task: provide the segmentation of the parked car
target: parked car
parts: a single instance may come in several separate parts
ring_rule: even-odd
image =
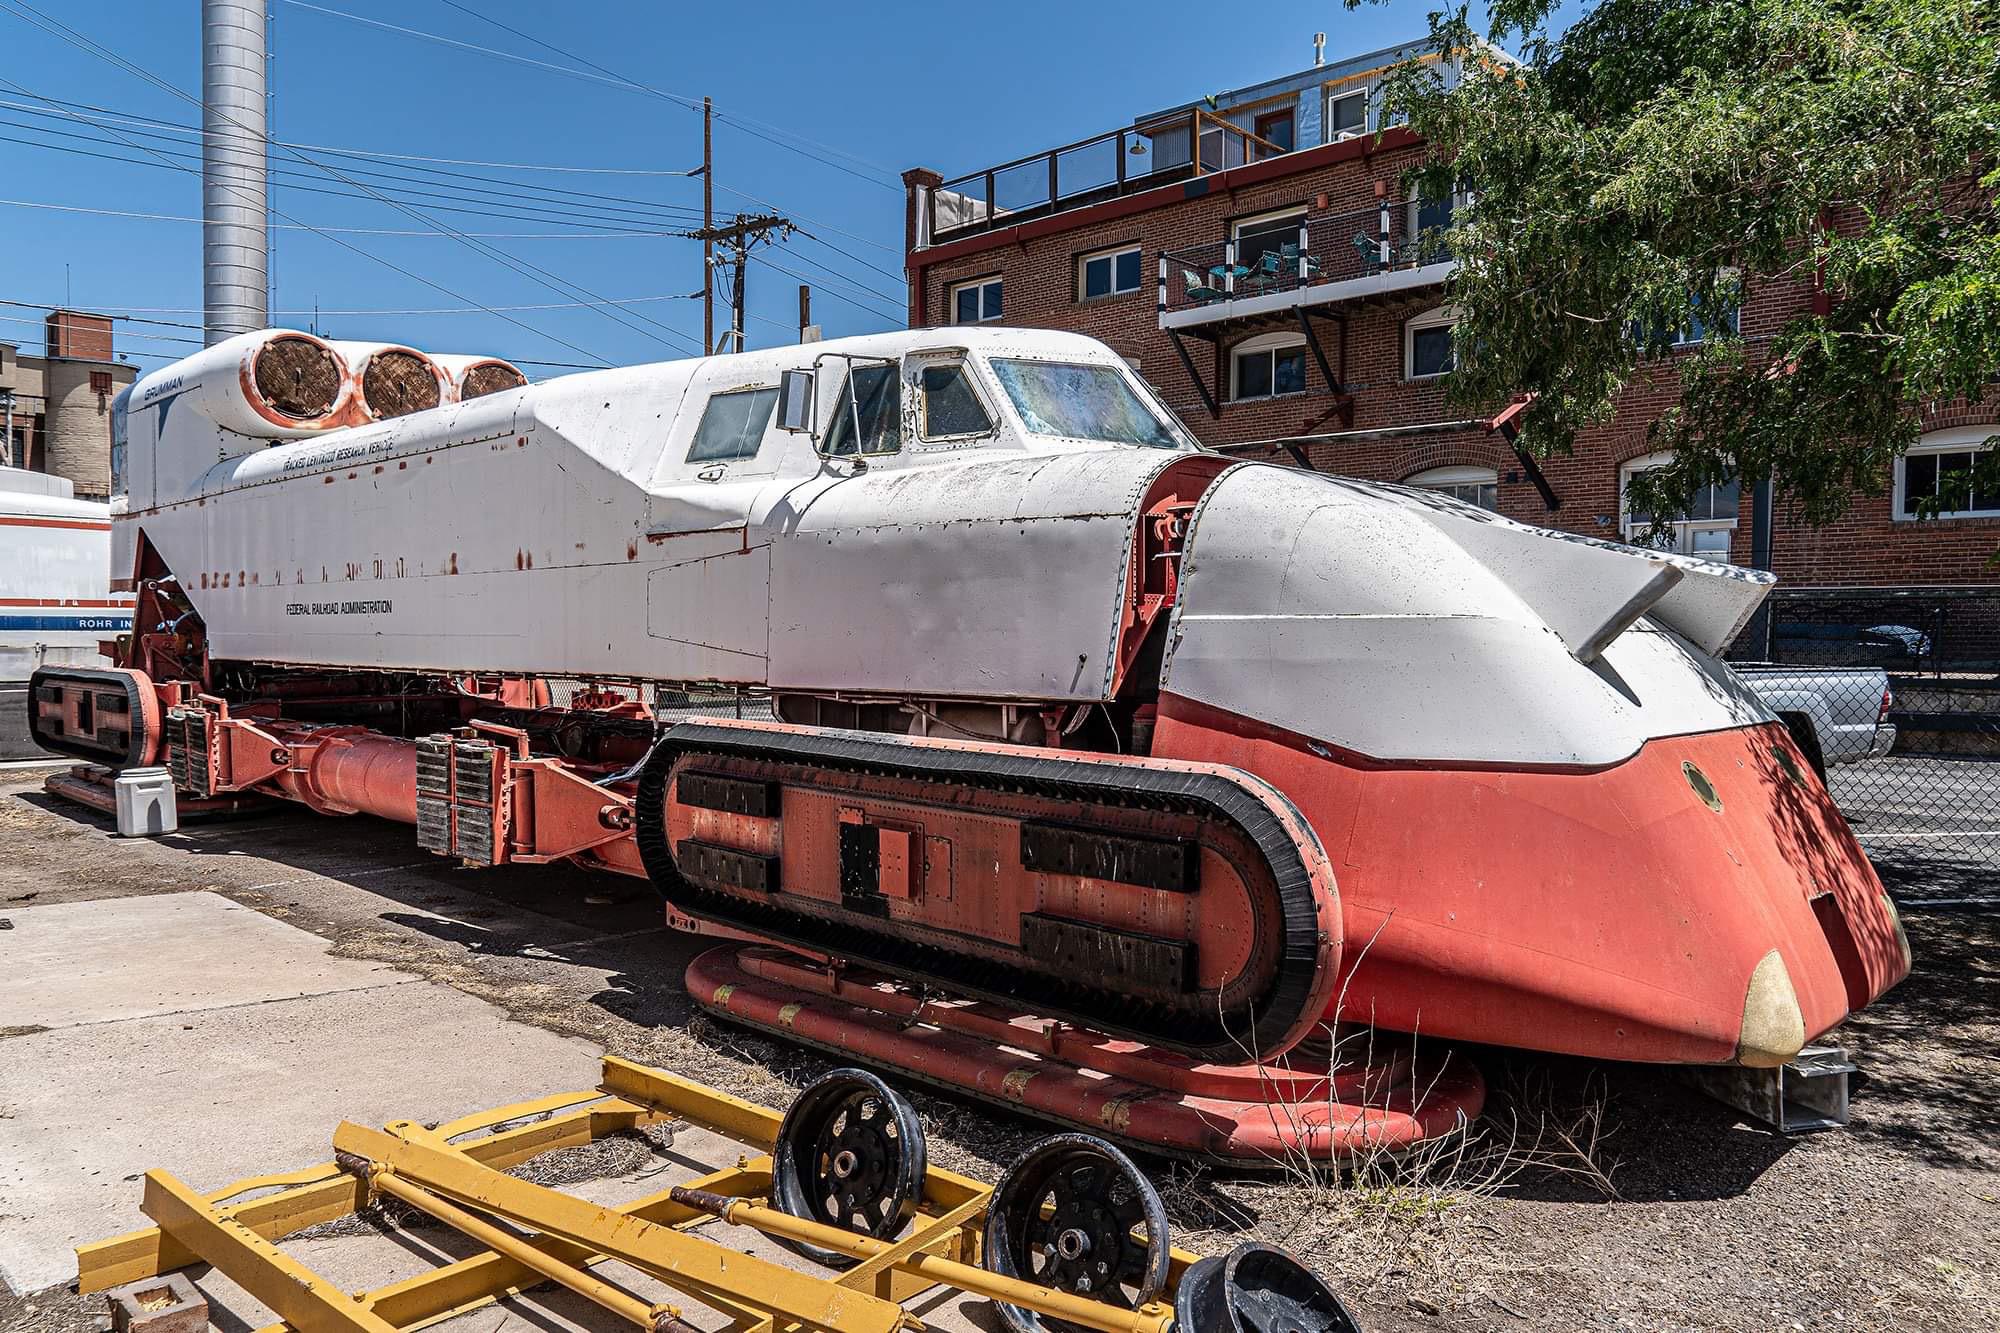
[[[1823,777],[1828,767],[1887,755],[1895,741],[1896,729],[1886,721],[1894,700],[1886,672],[1878,667],[1815,666],[1763,663],[1733,664],[1738,674],[1786,724],[1818,774]]]
[[[1889,624],[1871,626],[1790,622],[1780,622],[1775,625],[1773,651],[1782,658],[1828,666],[1875,667],[1909,670],[1932,652],[1930,636],[1913,627]]]

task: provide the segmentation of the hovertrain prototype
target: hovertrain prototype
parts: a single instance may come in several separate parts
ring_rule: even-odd
[[[111,595],[109,567],[110,509],[104,502],[75,499],[73,483],[66,478],[17,467],[0,466],[0,760],[33,757],[40,753],[30,738],[28,698],[30,677],[37,668],[51,664],[104,666],[101,644],[130,630],[132,597]]]
[[[461,362],[274,331],[237,337],[141,379],[117,403],[125,493],[114,558],[139,600],[116,670],[38,673],[34,720],[41,743],[91,761],[64,789],[90,800],[107,769],[166,762],[187,802],[263,796],[412,823],[421,846],[471,864],[562,860],[651,879],[677,924],[738,941],[696,960],[688,988],[716,1012],[919,1077],[1172,1151],[1236,1160],[1430,1136],[1477,1112],[1483,1089],[1463,1059],[1436,1068],[1393,1042],[1358,1061],[1342,1053],[1346,1025],[1621,1060],[1777,1065],[1908,973],[1897,913],[1827,793],[1779,723],[1715,656],[1760,604],[1770,575],[1532,528],[1436,494],[1227,459],[1198,447],[1135,372],[1093,339],[1041,331],[950,327],[468,389]],[[769,720],[662,720],[660,701],[697,686],[767,703]]]

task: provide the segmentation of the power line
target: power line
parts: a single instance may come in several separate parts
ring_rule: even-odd
[[[634,80],[477,11],[448,0],[441,1],[471,17],[478,18],[531,43],[589,67],[599,73],[524,56],[378,20],[302,0],[282,0],[294,6],[418,39],[605,85],[648,94],[692,110],[700,110],[699,100]],[[892,170],[814,140],[806,139],[749,117],[717,111],[717,116],[741,131],[882,188],[899,191],[900,185],[860,172],[752,127],[760,126],[886,175],[893,175]]]
[[[525,276],[538,277],[546,285],[574,298],[579,293],[594,300],[603,300],[597,294],[526,261],[519,261],[493,246],[470,238],[409,205],[385,196],[363,183],[355,181],[294,149],[287,149],[288,153],[353,187],[358,188],[421,221],[449,232],[471,249]],[[57,21],[49,19],[23,0],[0,0],[15,11],[26,10],[46,32],[51,24],[66,41],[92,53],[159,87],[170,94],[207,111],[202,101],[126,60]],[[509,316],[493,312],[499,317],[566,346],[588,357],[595,354],[527,325]],[[597,313],[656,341],[660,340],[609,309],[598,307]],[[689,341],[683,333],[640,315],[641,322],[657,328],[671,339],[685,344]],[[364,254],[368,253],[336,237],[327,237],[337,244]],[[247,130],[219,108],[213,108],[218,116]],[[472,299],[441,287],[437,287],[460,300]]]
[[[440,0],[444,4],[463,14],[483,21],[524,40],[583,65],[625,86],[683,106],[691,110],[698,109],[695,100],[685,95],[669,92],[625,75],[514,27],[454,0]],[[867,176],[750,128],[756,126],[853,162],[886,176],[896,176],[893,170],[834,147],[748,117],[718,110],[716,114],[746,132],[864,180],[894,190],[900,190],[900,185]],[[304,0],[286,0],[297,5]]]
[[[271,137],[270,142],[275,145],[350,157],[499,169],[574,174],[667,178],[690,178],[699,175],[699,168],[681,169],[660,169],[617,167],[592,167],[561,164],[521,163],[397,153],[339,145],[326,145]],[[99,105],[35,94],[47,103],[99,113],[105,118],[131,124],[180,130],[199,135],[199,128],[160,118],[115,111]],[[12,105],[16,109],[33,110],[23,105],[0,102],[0,106]]]
[[[551,191],[494,178],[467,176],[509,188],[495,189],[432,180],[428,177],[355,169],[353,175],[387,181],[404,187],[402,197],[424,200],[452,200],[480,204],[478,212],[485,214],[501,208],[546,215],[523,220],[570,221],[607,228],[692,220],[695,212],[687,206],[640,200],[607,208],[591,196]],[[141,130],[119,131],[118,142],[131,144],[127,136],[165,138],[170,147],[148,149],[157,156],[197,162],[202,158],[194,145]],[[0,118],[0,125],[39,134],[99,144],[114,142],[109,138]],[[267,172],[271,177],[318,181],[321,176],[277,166]],[[0,135],[9,141],[61,152],[64,146]],[[110,130],[72,112],[40,113]],[[293,186],[336,197],[372,198],[363,194]]]
[[[391,270],[460,301],[474,300],[426,276],[415,273],[391,261],[363,249],[337,236],[331,235],[301,223],[332,243],[379,264]],[[530,333],[567,348],[582,355],[593,358],[608,366],[609,360],[555,335],[550,334],[511,316],[489,311],[497,317]],[[0,82],[14,91],[31,97],[36,95],[4,78],[0,78]],[[273,206],[270,211],[290,222],[299,221]],[[153,152],[148,146],[128,142],[127,146],[143,151]],[[237,194],[245,193],[235,186],[228,185],[224,186]],[[23,17],[17,13],[16,17]]]
[[[637,205],[658,210],[664,214],[692,214],[692,208],[626,196],[570,191],[556,191],[493,177],[461,172],[435,172],[430,174],[483,182],[508,187],[506,191],[474,189],[474,194],[497,195],[512,202],[512,191],[528,192],[536,191],[560,205],[574,199]],[[525,197],[526,206],[537,209],[532,213],[496,213],[490,205],[459,209],[443,204],[429,204],[441,211],[470,213],[482,216],[505,216],[524,221],[575,222],[604,229],[629,220],[610,216],[576,219],[566,214],[542,215],[547,211],[537,207],[540,201],[531,194]],[[34,97],[57,106],[86,109],[109,118],[132,124],[148,126],[198,138],[200,129],[161,118],[119,112],[96,104],[67,101],[32,92]],[[902,284],[905,275],[892,272],[803,228],[798,228],[801,234],[848,260]],[[76,116],[66,111],[43,111],[21,104],[0,100],[0,106],[52,119],[65,118],[96,126],[94,119]],[[900,253],[893,248],[872,239],[814,219],[805,219],[814,225],[892,254]],[[560,237],[546,234],[466,233],[484,239],[556,239]],[[331,228],[352,234],[417,235],[449,235],[445,233],[400,232],[387,229]],[[369,198],[369,196],[311,186],[294,185],[289,188],[335,197]],[[408,177],[385,173],[372,173],[357,169],[355,175],[373,175],[378,178],[401,183],[413,180],[422,184],[433,183],[423,177]],[[740,197],[762,203],[776,211],[775,207],[748,192],[719,182],[714,183]],[[465,196],[426,190],[419,192],[426,200],[460,198]],[[324,150],[359,157],[378,156],[362,150],[328,148]],[[272,174],[287,178],[310,179],[304,173],[277,168]],[[661,233],[640,231],[626,227],[628,234],[656,235]],[[699,174],[702,169],[697,168],[690,172],[659,173],[677,175]],[[157,137],[179,145],[165,133],[148,137]],[[61,151],[54,145],[32,145],[55,151]],[[60,131],[38,129],[34,132],[62,134]],[[876,292],[885,299],[899,299],[888,294]],[[68,135],[96,142],[108,141]],[[414,155],[378,155],[389,157],[409,157]],[[111,156],[114,161],[134,161]],[[198,154],[189,153],[188,157],[198,160]],[[631,209],[619,209],[620,213],[630,213]],[[21,140],[5,139],[10,142],[27,142]],[[427,171],[420,167],[412,170]],[[0,124],[10,123],[0,119]]]
[[[0,206],[139,220],[162,221],[200,225],[219,225],[201,217],[161,214],[24,200],[0,198]],[[578,240],[679,238],[683,233],[675,231],[541,232],[531,233],[497,232],[470,232],[465,234],[483,239],[524,240]],[[280,222],[277,229],[338,234],[450,239],[451,233],[432,230],[351,227]],[[123,158],[114,158],[137,165],[156,165]]]
[[[834,286],[826,285],[820,289],[849,305],[881,318],[897,320],[903,316],[875,308],[844,294]],[[751,255],[752,260],[785,274],[801,282],[812,283],[813,279],[777,263],[766,255]]]
[[[614,212],[667,212],[693,216],[693,207],[662,200],[552,187],[476,173],[421,166],[404,166],[392,171],[351,168],[352,174],[381,180],[457,189],[473,194],[496,195],[529,203],[547,202],[567,206],[613,205]],[[199,149],[202,132],[199,127],[148,118],[151,128],[128,131],[138,136],[163,140],[176,148]],[[0,109],[9,109],[42,118],[76,121],[80,118],[68,110],[46,111],[0,99]],[[47,133],[63,133],[15,123],[17,127]],[[35,92],[35,96],[62,106],[60,101]],[[343,150],[334,150],[336,156],[362,156]],[[302,175],[274,167],[273,174]],[[272,139],[270,144],[289,147],[284,141]],[[478,185],[456,185],[458,181],[478,182]],[[482,186],[502,186],[496,191]]]
[[[831,281],[844,286],[856,294],[896,304],[903,300],[903,294],[886,292],[874,288],[834,269],[829,265],[809,254],[794,249],[786,253],[792,259],[828,276]]]
[[[675,293],[669,294],[613,299],[602,302],[541,303],[495,306],[442,307],[394,309],[338,309],[317,307],[271,311],[273,315],[299,315],[314,314],[324,317],[409,316],[458,315],[508,311],[536,311],[583,308],[594,304],[628,305],[669,301],[700,299],[700,293]],[[203,314],[203,309],[190,307],[147,307],[109,306],[96,308],[95,313],[105,313],[114,319],[198,330],[206,328],[204,324],[137,318],[143,314]],[[57,304],[0,300],[0,305],[43,310],[59,308]]]
[[[172,156],[150,146],[120,139],[121,144],[149,154],[159,160],[150,161],[0,134],[0,141],[93,159],[174,171],[199,176],[201,169],[173,160]],[[440,212],[469,214],[483,217],[552,224],[570,220],[562,216],[553,217],[509,211],[481,201],[467,201],[467,207],[426,201],[426,205]],[[365,194],[295,184],[287,187],[295,191],[335,198],[355,199],[371,202],[389,202],[382,194]],[[675,231],[632,227],[618,228],[613,223],[598,223],[596,234],[624,234],[655,237],[678,235]],[[217,180],[233,189],[236,185],[228,176],[218,173]],[[448,236],[457,233],[439,230],[421,234]],[[309,230],[317,229],[310,224],[297,224]]]
[[[865,236],[838,227],[823,220],[810,217],[794,209],[787,212],[797,220],[819,227],[894,255],[901,255],[901,251],[894,247]],[[777,210],[779,206],[767,200],[736,187],[717,181],[717,187],[748,201],[768,209]]]
[[[842,256],[900,284],[906,281],[906,276],[883,268],[819,237],[803,228],[797,228],[798,234]]]

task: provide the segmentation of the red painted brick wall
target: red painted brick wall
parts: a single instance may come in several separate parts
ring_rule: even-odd
[[[1378,189],[1400,198],[1400,174],[1422,157],[1422,144],[1407,144],[1311,165],[1296,173],[1190,198],[1172,189],[1170,202],[1126,216],[1096,218],[1103,210],[1079,209],[1076,225],[1018,239],[1011,233],[966,254],[967,242],[939,248],[948,258],[931,262],[923,249],[909,255],[911,313],[922,324],[950,322],[949,288],[966,279],[998,274],[1004,281],[1004,323],[1085,333],[1131,359],[1204,442],[1216,447],[1281,436],[1445,422],[1467,414],[1446,404],[1436,383],[1404,378],[1404,323],[1441,301],[1441,288],[1384,304],[1339,306],[1346,318],[1344,354],[1339,324],[1314,322],[1327,358],[1353,397],[1353,421],[1343,422],[1324,378],[1309,355],[1306,393],[1261,401],[1228,403],[1229,348],[1236,340],[1288,326],[1264,324],[1227,335],[1221,348],[1182,334],[1202,380],[1221,402],[1220,416],[1211,416],[1158,320],[1156,278],[1160,252],[1222,242],[1232,219],[1305,203],[1311,225],[1326,216],[1342,219],[1375,207]],[[1477,464],[1499,472],[1499,509],[1520,520],[1597,536],[1618,538],[1620,466],[1649,452],[1645,429],[1677,396],[1674,376],[1663,368],[1628,387],[1611,422],[1583,431],[1572,453],[1539,463],[1561,506],[1551,512],[1504,440],[1479,428],[1307,446],[1314,469],[1377,480],[1400,481],[1434,466]],[[2000,582],[2000,519],[1953,519],[1915,523],[1893,521],[1888,476],[1878,496],[1859,495],[1843,520],[1816,530],[1789,513],[1781,483],[1775,497],[1772,562],[1785,584],[1806,585]],[[1091,301],[1078,300],[1078,259],[1088,252],[1135,242],[1143,248],[1141,290]],[[1754,346],[1812,299],[1809,285],[1794,283],[1747,292],[1740,326]],[[1927,412],[1924,428],[2000,422],[2000,400]],[[1751,557],[1751,498],[1746,485],[1731,558],[1746,565]],[[1290,461],[1282,449],[1244,453]]]

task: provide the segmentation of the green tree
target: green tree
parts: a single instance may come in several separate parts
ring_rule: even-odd
[[[1839,517],[1856,491],[1880,494],[1892,459],[1917,438],[1920,407],[1988,394],[2000,365],[2000,243],[1993,203],[2000,176],[2000,15],[1984,0],[1602,0],[1557,34],[1554,0],[1493,0],[1482,34],[1464,8],[1432,15],[1433,38],[1466,75],[1452,87],[1432,63],[1399,70],[1386,95],[1435,150],[1416,182],[1435,198],[1463,182],[1477,192],[1446,239],[1459,262],[1448,295],[1460,312],[1451,395],[1480,405],[1531,392],[1523,439],[1539,453],[1567,451],[1581,427],[1608,419],[1623,389],[1656,374],[1679,376],[1681,403],[1650,427],[1658,448],[1674,451],[1674,463],[1633,481],[1634,506],[1659,514],[1682,512],[1699,486],[1731,476],[1775,476],[1785,501],[1811,523]],[[1817,273],[1827,301],[1792,312],[1775,332],[1740,337],[1722,316],[1749,290],[1810,285]],[[1673,350],[1676,333],[1699,320],[1710,335],[1696,351]],[[1518,43],[1520,63],[1505,61],[1491,44]],[[2000,450],[1981,467],[2000,483]]]

